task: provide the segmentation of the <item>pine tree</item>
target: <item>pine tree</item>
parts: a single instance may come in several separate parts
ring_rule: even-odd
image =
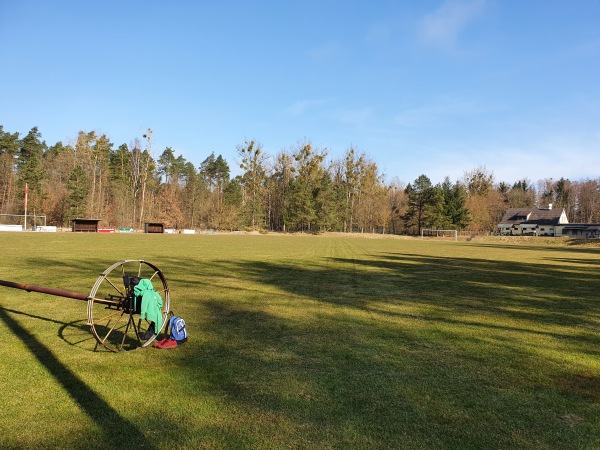
[[[288,151],[281,151],[276,155],[272,174],[269,178],[267,184],[269,204],[269,225],[272,230],[286,231],[290,228],[287,222],[287,210],[290,200],[290,190],[295,170],[293,157]]]
[[[17,179],[15,169],[15,159],[18,155],[20,146],[19,133],[12,133],[4,132],[2,124],[0,127],[0,213],[14,213],[13,207],[15,206],[16,198]]]
[[[427,209],[430,204],[433,192],[433,187],[429,178],[423,174],[416,179],[412,184],[408,184],[405,190],[408,198],[408,208],[404,218],[405,226],[413,234],[418,234],[426,222]]]
[[[443,203],[444,207],[443,214],[443,221],[437,228],[450,229],[463,229],[467,227],[470,221],[470,213],[466,207],[467,199],[467,192],[465,187],[457,181],[453,185],[447,176],[441,186],[441,190],[443,197]]]
[[[18,174],[18,183],[20,190],[19,198],[23,198],[26,184],[28,186],[29,194],[29,208],[40,210],[42,205],[42,199],[43,195],[42,186],[42,182],[44,175],[42,164],[42,159],[46,146],[45,142],[41,141],[41,135],[37,127],[33,127],[27,135],[22,139],[20,148],[18,154],[17,170]]]
[[[221,217],[221,226],[225,229],[234,230],[238,229],[242,226],[241,217],[241,213],[243,206],[243,202],[242,185],[240,181],[240,177],[236,177],[227,184],[224,190],[224,205]]]
[[[325,171],[319,183],[319,186],[316,191],[315,202],[317,214],[316,221],[316,225],[321,232],[326,232],[331,230],[338,229],[340,224],[337,222],[336,211],[336,197],[332,178],[329,172]]]
[[[176,159],[173,151],[171,147],[167,147],[159,157],[157,162],[158,172],[164,178],[164,183],[168,184],[172,181],[175,174]]]
[[[295,176],[290,185],[290,200],[288,207],[286,216],[290,226],[299,231],[310,231],[315,227],[317,216],[317,207],[316,198],[323,173],[322,163],[325,157],[325,151],[315,150],[310,143],[299,144],[296,151],[292,156],[294,160],[294,170]]]
[[[196,171],[194,165],[190,162],[185,162],[181,171],[181,182],[183,185],[183,189],[181,192],[182,198],[182,209],[185,219],[186,227],[191,228],[195,228],[198,224],[198,218],[200,207],[199,205],[203,190],[205,190],[204,185],[200,175]]]
[[[74,148],[69,145],[65,146],[59,141],[44,153],[42,162],[45,175],[42,185],[44,193],[42,210],[46,216],[47,222],[65,227],[67,219],[65,216],[66,198],[69,192],[67,185],[70,175],[77,161],[75,157]]]
[[[88,193],[88,178],[84,169],[78,164],[71,172],[68,178],[67,187],[70,191],[66,199],[66,218],[69,220],[84,216],[86,209],[86,200]]]

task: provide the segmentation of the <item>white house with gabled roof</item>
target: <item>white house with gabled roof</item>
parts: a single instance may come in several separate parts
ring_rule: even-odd
[[[547,209],[535,208],[511,208],[507,210],[497,227],[498,234],[503,235],[515,235],[519,236],[526,235],[549,236],[560,236],[562,229],[561,225],[565,225],[569,223],[564,209],[553,209],[551,203]]]

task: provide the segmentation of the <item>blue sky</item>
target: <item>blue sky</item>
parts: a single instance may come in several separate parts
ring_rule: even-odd
[[[147,127],[154,130],[154,157],[169,147],[197,166],[212,152],[224,155],[235,173],[238,146],[248,139],[257,139],[271,156],[307,140],[318,148],[326,148],[330,159],[342,156],[350,145],[372,157],[387,178],[410,182],[425,173],[435,184],[448,175],[453,182],[478,166],[493,172],[496,180],[510,183],[525,178],[534,183],[543,178],[597,179],[600,147],[600,0],[576,0],[328,1],[61,1],[0,0],[0,122],[5,131],[25,134],[36,125],[47,143],[73,143],[79,130],[105,132],[116,146],[141,138]]]

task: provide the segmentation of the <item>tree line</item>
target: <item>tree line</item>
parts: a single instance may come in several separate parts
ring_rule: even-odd
[[[447,176],[443,182],[435,184],[424,174],[407,184],[395,178],[389,182],[368,154],[351,147],[338,159],[328,159],[327,150],[315,147],[308,141],[298,143],[291,149],[268,155],[257,140],[247,140],[236,147],[237,163],[242,175],[231,176],[230,162],[213,152],[197,167],[168,147],[159,152],[153,147],[153,133],[151,129],[128,144],[114,145],[106,135],[91,131],[80,131],[74,143],[47,145],[36,126],[22,137],[18,132],[7,132],[0,124],[0,214],[24,214],[24,188],[28,187],[29,213],[46,215],[47,224],[65,227],[75,218],[100,218],[103,226],[142,228],[145,222],[159,222],[174,228],[229,230],[247,229],[314,233],[327,231],[408,234],[418,234],[421,228],[455,229],[482,232],[492,232],[508,207],[545,207],[549,204],[565,209],[570,222],[600,223],[600,179],[572,181],[564,178],[539,180],[536,184],[524,179],[511,184],[495,180],[492,172],[481,166],[465,172],[461,180],[451,181]]]

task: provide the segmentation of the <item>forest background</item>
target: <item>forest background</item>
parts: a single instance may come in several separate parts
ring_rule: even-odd
[[[0,124],[0,214],[23,214],[25,190],[27,185],[29,214],[46,215],[47,224],[65,228],[73,218],[100,218],[102,226],[141,228],[145,222],[159,222],[176,229],[252,230],[318,232],[332,231],[407,234],[417,234],[421,228],[456,229],[479,233],[493,231],[508,207],[564,208],[571,223],[600,223],[600,178],[577,180],[546,178],[533,183],[527,178],[511,183],[495,180],[493,173],[484,166],[465,171],[462,179],[451,181],[448,177],[434,185],[425,173],[407,184],[399,179],[382,174],[371,156],[350,146],[339,159],[327,160],[327,149],[314,147],[308,140],[273,155],[266,152],[257,140],[246,140],[237,147],[236,175],[232,176],[230,163],[213,152],[197,167],[169,147],[159,151],[153,148],[153,132],[150,128],[142,137],[116,147],[105,133],[79,131],[75,143],[47,145],[36,126],[25,135],[7,131]]]

